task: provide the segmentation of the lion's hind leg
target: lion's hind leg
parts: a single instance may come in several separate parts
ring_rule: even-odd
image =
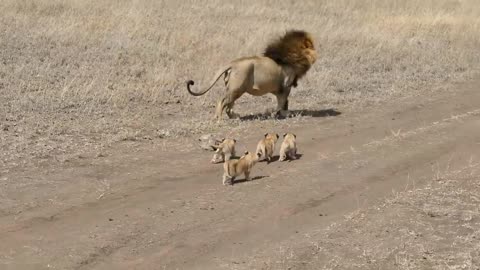
[[[223,119],[223,112],[225,107],[224,102],[224,97],[217,102],[216,110],[215,115],[215,117],[216,119],[221,120]]]
[[[245,177],[245,181],[251,181],[250,172],[251,171],[246,170],[244,173]]]
[[[237,66],[233,66],[229,74],[226,92],[224,96],[217,106],[217,118],[221,119],[224,111],[230,119],[238,117],[238,114],[233,113],[234,102],[239,98],[249,89],[253,88],[254,79],[253,75],[254,67],[253,63],[249,63],[247,67],[242,64],[238,64]]]
[[[229,118],[232,118],[232,114],[233,102],[229,101],[231,100],[228,95],[227,93],[226,95],[217,102],[216,112],[215,114],[215,118],[219,120],[223,120],[223,116],[225,112]]]
[[[238,115],[233,112],[233,108],[235,101],[246,91],[242,88],[238,88],[238,89],[231,90],[229,89],[222,99],[219,100],[217,104],[216,113],[216,118],[222,121],[224,112],[226,113],[229,118],[230,119],[238,117]]]
[[[265,160],[264,159],[266,155],[265,154],[265,148],[262,144],[258,144],[256,151],[257,155],[260,154],[259,159],[259,161]]]
[[[227,175],[229,174],[224,174],[223,177],[222,181],[223,185],[233,185],[233,183],[235,179],[235,177],[233,176]]]
[[[239,118],[239,114],[238,114],[233,111],[233,107],[234,103],[233,102],[229,104],[228,104],[226,108],[226,112],[227,116],[231,119]]]

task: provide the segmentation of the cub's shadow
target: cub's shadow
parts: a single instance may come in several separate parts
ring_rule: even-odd
[[[240,184],[242,183],[254,181],[269,177],[270,176],[254,176],[256,177],[252,177],[250,181],[248,181],[244,178],[240,179],[237,180],[237,178],[233,183],[233,185]]]
[[[285,116],[274,116],[273,117],[271,113],[261,113],[253,114],[242,116],[241,115],[240,120],[248,121],[255,120],[263,120],[275,118],[276,119],[283,119],[295,117],[299,116],[322,117],[326,117],[337,116],[341,114],[341,112],[331,108],[332,109],[318,110],[291,110],[288,112],[288,116],[284,117]]]
[[[300,158],[304,155],[302,154],[297,153],[296,156],[295,154],[296,159],[291,159],[289,158],[285,161],[289,162],[296,161],[300,159],[302,159]]]
[[[269,163],[277,162],[281,162],[279,160],[280,156],[276,155],[277,156],[273,156],[270,162],[269,162],[265,159],[266,160],[259,161],[263,163],[264,162],[268,164]],[[298,154],[296,154],[296,158],[297,159],[293,160],[289,158],[288,158],[283,162],[289,162],[298,160],[304,155],[296,153]]]
[[[276,162],[279,160],[279,156],[278,155],[276,156],[272,156],[271,161],[269,162],[268,161],[267,159],[264,159],[258,162],[264,163],[267,163],[268,165],[268,163]]]

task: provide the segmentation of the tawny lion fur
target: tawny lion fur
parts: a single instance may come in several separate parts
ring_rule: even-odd
[[[284,138],[282,143],[281,146],[279,154],[279,161],[284,161],[288,158],[292,160],[293,160],[297,159],[296,152],[297,154],[296,135],[292,133],[285,133],[283,136]]]
[[[213,148],[216,148],[215,152],[211,160],[211,163],[220,163],[230,159],[235,156],[235,146],[236,140],[234,139],[230,139],[226,138],[228,139],[222,139],[221,143],[218,145],[212,145]]]
[[[274,94],[277,99],[277,105],[276,112],[284,115],[288,110],[288,98],[292,87],[297,87],[297,81],[304,76],[317,59],[317,54],[311,34],[304,31],[296,30],[291,30],[281,37],[269,44],[264,51],[262,56],[254,56],[241,58],[234,60],[228,65],[220,70],[215,77],[210,87],[200,92],[193,92],[190,87],[195,83],[191,80],[187,81],[187,89],[189,93],[195,96],[200,96],[209,91],[220,78],[223,74],[226,87],[226,92],[222,98],[218,101],[215,116],[218,119],[222,119],[225,112],[230,119],[237,115],[233,113],[234,102],[245,93],[248,93],[255,96],[260,96],[270,93]]]
[[[275,149],[275,145],[279,137],[279,135],[274,133],[266,133],[263,139],[258,142],[257,146],[256,153],[260,155],[258,156],[263,158],[259,159],[262,160],[266,159],[268,163],[270,163],[273,157],[274,149]]]
[[[232,185],[236,177],[244,173],[246,182],[251,180],[250,175],[253,166],[258,162],[259,156],[257,153],[250,153],[247,151],[238,159],[231,159],[224,162],[223,186],[228,184]]]

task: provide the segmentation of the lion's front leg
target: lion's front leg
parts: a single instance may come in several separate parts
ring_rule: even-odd
[[[291,86],[295,88],[298,86],[298,78],[299,77],[295,76],[290,86]]]
[[[277,116],[286,117],[288,116],[288,99],[290,92],[291,88],[289,87],[282,89],[282,92],[281,92],[276,95],[277,101],[277,105],[276,112]]]
[[[288,106],[289,100],[288,102],[288,97],[287,97],[285,102],[284,103],[283,108],[282,106],[282,110],[287,111],[288,111]]]

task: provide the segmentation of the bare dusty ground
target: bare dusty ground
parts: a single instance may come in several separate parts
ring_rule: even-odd
[[[200,150],[194,137],[168,141],[164,146],[135,141],[123,141],[106,154],[33,169],[13,169],[1,175],[0,260],[3,269],[353,269],[447,269],[450,265],[456,269],[478,269],[479,238],[478,175],[476,171],[479,153],[480,109],[479,81],[455,87],[438,95],[403,99],[373,108],[360,110],[340,110],[336,116],[306,118],[302,122],[278,121],[273,125],[259,123],[255,132],[241,130],[232,135],[239,138],[238,150],[253,149],[262,133],[293,131],[297,134],[301,159],[290,162],[259,163],[253,170],[254,181],[237,183],[227,187],[221,185],[222,166],[208,163],[212,152]]]

